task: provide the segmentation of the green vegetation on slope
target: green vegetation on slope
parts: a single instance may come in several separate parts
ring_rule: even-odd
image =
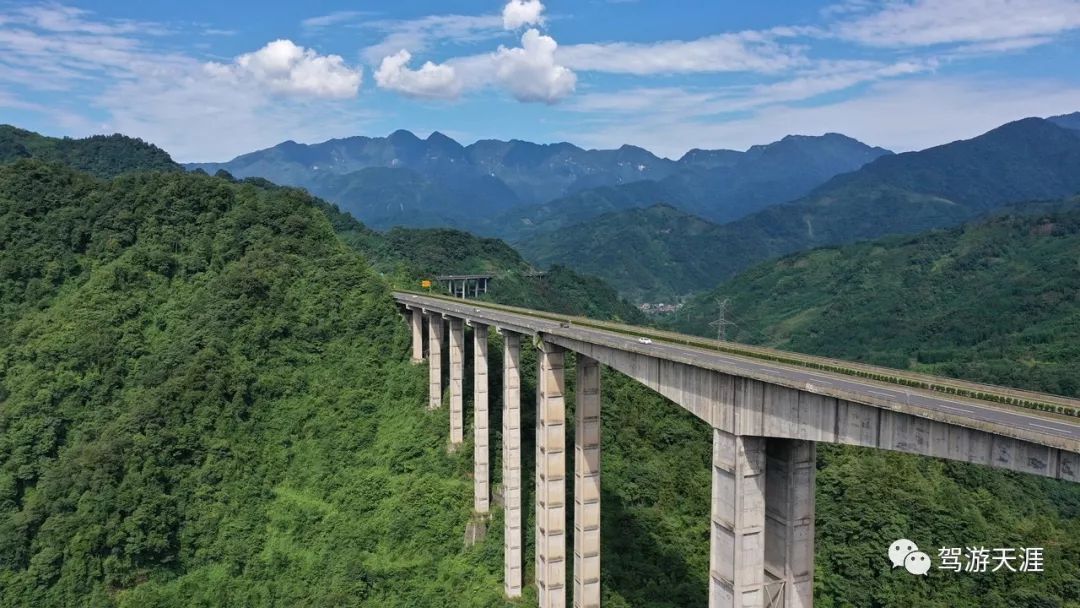
[[[47,137],[8,125],[0,125],[0,164],[22,158],[35,158],[50,162],[58,162],[103,178],[110,178],[126,172],[141,171],[181,171],[181,166],[175,163],[167,153],[154,145],[120,135],[105,136],[101,135],[80,139],[65,138],[61,139]]]
[[[729,336],[744,342],[1080,397],[1080,199],[1052,205],[1034,205],[1044,212],[1004,215],[956,229],[817,250],[762,264],[690,302],[671,322],[678,330],[713,336],[719,300],[729,298]],[[1070,484],[944,461],[837,446],[820,445],[818,466],[816,606],[1080,607],[1080,487]],[[935,572],[924,582],[893,574],[882,560],[882,549],[898,537],[912,538],[920,547],[965,546],[1009,547],[1046,546],[1048,571],[1043,575],[957,574]],[[1032,204],[1017,208],[1030,213]]]
[[[1080,193],[1080,133],[1046,120],[1032,118],[1010,123],[975,138],[916,152],[881,157],[853,172],[833,178],[802,199],[766,209],[708,231],[707,240],[699,223],[679,223],[647,222],[633,233],[641,214],[626,210],[606,217],[599,224],[602,229],[593,237],[588,224],[570,230],[593,255],[613,262],[600,276],[633,272],[639,264],[657,266],[647,255],[631,266],[621,240],[612,237],[629,229],[641,250],[671,252],[676,267],[709,267],[710,276],[722,281],[764,260],[821,246],[848,243],[895,234],[913,234],[932,229],[959,225],[1004,205],[1024,201],[1058,199]],[[595,272],[588,256],[572,256],[565,247],[572,241],[563,234],[550,234],[521,244],[530,261],[557,260],[584,272]],[[700,252],[683,254],[678,245],[682,240],[705,242]]]
[[[812,251],[760,265],[690,302],[674,322],[677,329],[708,336],[720,300],[727,298],[738,326],[729,332],[737,340],[833,357],[1072,396],[1080,394],[1080,297],[1080,198],[1068,205],[1072,210],[1032,215],[1004,215],[955,229]]]
[[[470,508],[469,460],[444,455],[445,416],[424,413],[425,376],[406,362],[407,335],[383,282],[335,238],[327,221],[306,196],[189,174],[140,174],[103,183],[56,166],[24,161],[0,168],[0,298],[0,606],[464,606],[501,605],[498,552],[461,549],[461,533]]]

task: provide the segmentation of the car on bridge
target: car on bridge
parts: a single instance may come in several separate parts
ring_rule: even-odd
[[[642,344],[652,344],[652,340],[650,338],[644,337],[638,337],[637,341]]]

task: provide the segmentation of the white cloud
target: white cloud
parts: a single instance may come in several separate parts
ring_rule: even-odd
[[[510,0],[503,9],[502,16],[503,28],[510,30],[514,30],[524,26],[528,26],[539,25],[543,23],[543,19],[542,14],[544,10],[544,6],[540,0]]]
[[[522,47],[510,49],[501,46],[495,55],[497,80],[519,101],[553,103],[572,93],[576,85],[576,75],[569,69],[556,63],[555,54],[558,45],[552,37],[541,35],[536,29],[530,29],[521,37]]]
[[[311,30],[315,30],[340,24],[349,22],[365,14],[361,11],[347,10],[343,10],[308,18],[301,20],[301,26],[306,29]]]
[[[364,49],[362,53],[365,60],[374,65],[379,64],[383,58],[405,50],[415,55],[427,51],[434,45],[441,42],[460,44],[474,43],[502,36],[501,19],[498,15],[481,15],[477,16],[457,15],[432,15],[412,20],[382,20],[365,23],[363,27],[385,34],[383,40]]]
[[[839,23],[834,32],[841,38],[876,47],[915,47],[945,44],[987,42],[1024,39],[1031,40],[1080,28],[1080,0],[895,0],[886,4],[885,9]]]
[[[668,157],[678,157],[691,148],[727,148],[744,149],[752,145],[777,140],[790,133],[817,135],[829,132],[840,132],[872,145],[879,145],[896,151],[917,150],[955,140],[971,138],[1007,122],[1028,116],[1047,116],[1073,112],[1080,106],[1080,87],[1056,81],[1026,80],[987,80],[955,79],[948,81],[925,79],[881,82],[873,85],[865,95],[834,103],[812,106],[771,105],[763,107],[744,118],[724,121],[711,121],[700,118],[642,112],[633,120],[597,120],[563,136],[587,146],[613,147],[629,141]]]
[[[795,35],[799,30],[768,32],[746,32],[723,34],[687,41],[663,41],[652,43],[627,43],[621,42],[578,44],[559,48],[558,60],[574,70],[608,72],[641,75],[673,73],[736,72],[760,72],[771,73],[793,68],[806,62],[800,48],[783,46],[774,40],[780,35]]]
[[[374,76],[378,87],[403,93],[410,96],[432,98],[454,98],[461,94],[462,84],[453,66],[447,65],[437,65],[429,61],[425,63],[417,70],[409,69],[408,64],[412,56],[406,49],[384,58]]]
[[[339,55],[320,55],[313,50],[298,46],[289,40],[281,39],[269,43],[257,51],[241,55],[230,65],[211,63],[207,65],[208,72],[215,76],[233,75],[240,80],[251,80],[276,92],[330,98],[343,98],[355,96],[359,89],[362,78],[362,70],[348,67]]]

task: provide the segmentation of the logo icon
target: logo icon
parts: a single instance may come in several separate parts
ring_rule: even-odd
[[[893,565],[893,568],[905,566],[905,559],[907,555],[913,552],[917,552],[918,548],[914,542],[907,539],[899,539],[890,546],[888,552],[889,558]]]
[[[910,573],[916,575],[926,575],[931,567],[931,559],[927,553],[919,551],[915,551],[908,554],[904,560],[905,569]]]
[[[906,539],[900,539],[891,544],[888,550],[889,558],[893,565],[893,568],[903,567],[910,573],[916,575],[926,575],[931,568],[932,562],[928,554],[921,552],[913,541]]]

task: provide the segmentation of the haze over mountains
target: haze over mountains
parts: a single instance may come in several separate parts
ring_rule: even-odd
[[[521,238],[540,229],[567,225],[607,211],[669,202],[716,221],[727,221],[767,206],[796,198],[835,175],[855,169],[889,151],[870,147],[843,135],[793,136],[742,152],[731,150],[692,150],[676,161],[658,157],[644,149],[628,145],[612,150],[585,150],[569,143],[539,144],[521,141],[482,140],[465,147],[436,131],[425,140],[401,129],[384,138],[353,137],[309,145],[288,142],[247,154],[226,163],[195,163],[187,167],[213,173],[223,169],[237,177],[262,177],[281,184],[300,186],[335,203],[376,229],[394,226],[452,226],[511,239]]]

